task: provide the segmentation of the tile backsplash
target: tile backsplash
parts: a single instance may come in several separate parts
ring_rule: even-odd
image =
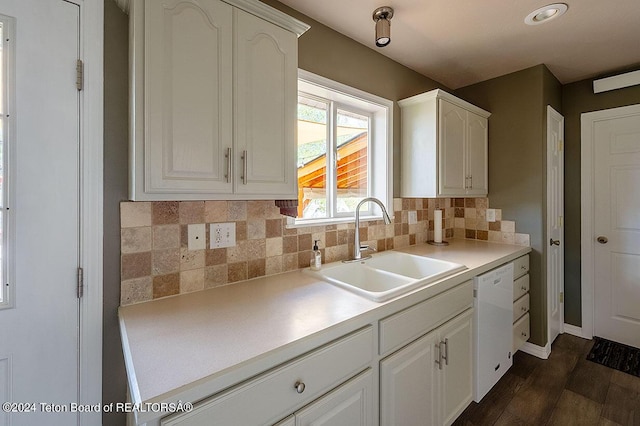
[[[280,214],[273,201],[209,201],[121,202],[121,304],[126,305],[233,283],[244,280],[308,267],[314,240],[319,240],[324,263],[347,259],[353,250],[354,223],[292,228],[287,228],[287,219]],[[360,235],[361,242],[381,251],[422,243],[433,238],[433,210],[443,209],[443,235],[447,238],[467,238],[523,245],[529,245],[529,235],[515,233],[515,222],[502,219],[500,209],[495,210],[495,222],[486,222],[488,198],[398,199],[393,200],[393,220],[389,226],[380,221],[361,222]],[[236,247],[209,249],[209,226],[206,226],[206,250],[187,250],[187,228],[190,223],[236,222]]]

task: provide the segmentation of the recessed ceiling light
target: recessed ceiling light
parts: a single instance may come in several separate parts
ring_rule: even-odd
[[[529,25],[536,25],[540,24],[545,23],[562,15],[568,10],[568,5],[563,3],[558,3],[554,4],[551,4],[540,8],[530,13],[524,20],[525,23]]]

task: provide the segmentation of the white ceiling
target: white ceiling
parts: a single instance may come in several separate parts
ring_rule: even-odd
[[[531,26],[524,24],[524,18],[533,10],[553,2],[541,0],[299,0],[279,0],[283,3],[414,70],[454,89],[543,63],[564,84],[640,64],[640,0],[569,0],[569,9],[565,15],[541,25]],[[373,10],[384,5],[393,7],[395,12],[391,22],[391,44],[384,48],[375,48]]]

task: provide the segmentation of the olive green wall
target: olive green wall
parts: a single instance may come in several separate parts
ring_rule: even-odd
[[[581,140],[580,117],[582,113],[636,104],[640,104],[640,85],[597,94],[593,93],[593,78],[562,86],[562,111],[565,118],[565,267],[565,322],[572,325],[581,326],[581,269],[580,250],[581,238],[580,233],[581,219],[580,196],[581,168]]]
[[[546,282],[543,258],[544,254],[545,212],[546,105],[551,102],[557,110],[561,110],[560,97],[560,85],[544,65],[540,65],[520,71],[455,90],[456,95],[491,112],[489,123],[489,196],[491,205],[499,206],[503,211],[503,216],[515,220],[517,224],[517,232],[530,234],[532,251],[530,258],[531,342],[543,347],[547,340],[546,307]]]
[[[128,183],[128,16],[119,9],[113,0],[105,0],[104,5],[104,185],[103,201],[104,205],[103,218],[104,223],[103,256],[103,371],[102,380],[103,404],[126,402],[126,377],[117,316],[117,309],[120,303],[120,226],[119,201],[127,199]],[[124,413],[104,413],[102,425],[124,425],[126,420]]]
[[[395,101],[437,88],[450,91],[447,87],[414,71],[351,39],[275,0],[260,0],[263,2],[288,14],[310,25],[311,29],[299,38],[299,68],[384,98]],[[400,193],[400,143],[400,108],[394,104],[394,196],[398,197]],[[373,46],[373,20],[371,45]]]

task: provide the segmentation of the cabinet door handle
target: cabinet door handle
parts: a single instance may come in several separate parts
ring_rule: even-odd
[[[556,245],[559,246],[560,244],[560,240],[553,240],[553,238],[550,238],[550,246]]]
[[[306,387],[305,383],[300,381],[298,381],[294,384],[294,388],[295,388],[297,393],[302,394],[304,391]]]
[[[229,147],[225,156],[227,160],[227,163],[226,167],[227,167],[225,176],[226,180],[227,184],[228,183],[230,182],[230,178],[232,163],[232,148]]]
[[[245,186],[247,184],[247,180],[248,160],[248,152],[247,150],[243,150],[241,158],[243,161],[243,173],[241,177],[242,181],[242,182]]]
[[[438,364],[440,370],[444,369],[443,368],[443,361],[442,346],[441,348],[442,342],[439,343],[434,346],[438,349],[438,359],[435,360],[435,363]]]
[[[444,353],[443,357],[445,361],[445,365],[449,365],[448,362],[448,338],[445,338],[444,342],[441,343],[441,345],[444,345]]]

